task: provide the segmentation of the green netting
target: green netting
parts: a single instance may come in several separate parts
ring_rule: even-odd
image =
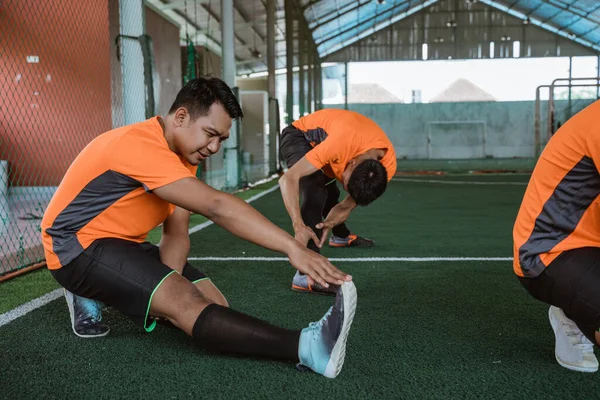
[[[190,26],[198,26],[207,13],[188,13],[187,25],[177,26],[141,1],[81,1],[59,0],[41,2],[33,0],[7,0],[2,3],[0,16],[0,145],[0,276],[43,260],[44,256],[41,244],[40,222],[47,205],[72,161],[87,144],[97,136],[109,130],[156,115],[166,115],[181,86],[195,77],[208,74],[220,77],[221,65],[220,55],[208,51],[192,32]],[[269,134],[267,91],[251,94],[265,100],[256,105],[240,90],[240,98],[246,117],[241,127],[240,142],[236,149],[238,168],[242,171],[234,184],[227,183],[222,150],[199,168],[198,176],[216,188],[239,187],[265,178],[278,169],[275,135]]]
[[[187,45],[186,48],[186,70],[184,76],[184,84],[197,77],[196,76],[197,65],[196,63],[198,59],[198,54],[195,48],[193,43],[187,35],[186,40]]]
[[[0,213],[1,217],[0,256],[0,274],[40,261],[43,257],[39,225],[46,206],[70,163],[87,143],[100,133],[112,128],[111,101],[111,65],[109,33],[109,11],[105,2],[89,2],[15,0],[3,2],[0,17],[0,139]]]

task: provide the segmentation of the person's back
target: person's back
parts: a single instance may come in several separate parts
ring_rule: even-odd
[[[548,143],[540,157],[532,175],[517,217],[513,232],[514,240],[514,270],[518,276],[535,277],[563,251],[588,246],[600,246],[600,203],[596,199],[600,192],[600,176],[597,169],[600,164],[600,124],[597,119],[600,114],[600,102],[596,102],[579,113],[561,127]]]
[[[349,161],[371,149],[378,148],[385,149],[385,154],[380,161],[386,169],[390,180],[396,170],[396,155],[394,147],[386,134],[376,122],[366,116],[354,111],[338,109],[323,109],[302,117],[292,123],[293,126],[302,131],[315,150],[307,154],[307,159],[318,168],[322,168],[321,165],[327,165],[325,171],[330,177],[334,177],[342,183],[342,175]],[[332,140],[328,145],[318,148],[317,146],[324,144],[326,139]]]

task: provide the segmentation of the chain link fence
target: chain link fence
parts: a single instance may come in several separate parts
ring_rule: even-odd
[[[4,0],[0,8],[0,143],[0,276],[44,260],[40,231],[40,223],[46,207],[72,161],[93,138],[111,129],[167,112],[178,91],[190,77],[208,74],[220,76],[220,58],[197,43],[186,40],[183,27],[138,1],[100,0],[57,0],[40,2],[33,0]],[[233,188],[263,179],[278,169],[276,139],[269,135],[267,92],[247,93],[240,91],[240,98],[246,117],[243,122],[238,161],[243,172]],[[226,186],[223,156],[221,152],[199,169],[198,176],[220,190]],[[257,107],[254,100],[265,99]]]

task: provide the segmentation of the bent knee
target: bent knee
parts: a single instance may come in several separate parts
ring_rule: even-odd
[[[212,299],[208,299],[211,300],[216,304],[226,307],[229,307],[229,304],[225,297],[222,295],[218,296],[216,297],[218,298]]]
[[[220,306],[229,307],[228,301],[226,299],[223,295],[219,290],[215,288],[215,290],[214,290],[209,293],[204,292],[203,294],[208,301],[212,303],[220,305]]]
[[[202,280],[204,281],[197,282],[196,286],[198,290],[204,297],[207,301],[226,307],[230,307],[226,299],[217,287],[209,280]]]
[[[193,284],[176,274],[165,280],[156,291],[151,299],[151,316],[167,318],[171,320],[179,320],[186,317],[190,314],[198,313],[211,302],[203,297],[198,291]]]

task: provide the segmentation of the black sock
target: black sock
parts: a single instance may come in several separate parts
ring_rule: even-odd
[[[318,254],[320,254],[320,250],[311,238],[307,244],[307,248],[317,253]],[[301,275],[305,275],[305,274],[299,271],[297,272]],[[317,236],[320,236],[320,233],[318,233]]]
[[[351,233],[349,229],[347,228],[345,224],[341,224],[336,226],[332,229],[332,234],[337,237],[342,238],[347,238]]]
[[[290,330],[274,326],[266,322],[217,304],[210,304],[200,314],[193,327],[193,337],[196,342],[208,350],[244,355],[259,356],[288,360],[298,362],[298,350],[300,331]]]
[[[311,238],[307,244],[307,248],[317,253],[318,254],[320,254],[320,250],[319,248],[313,240]]]

